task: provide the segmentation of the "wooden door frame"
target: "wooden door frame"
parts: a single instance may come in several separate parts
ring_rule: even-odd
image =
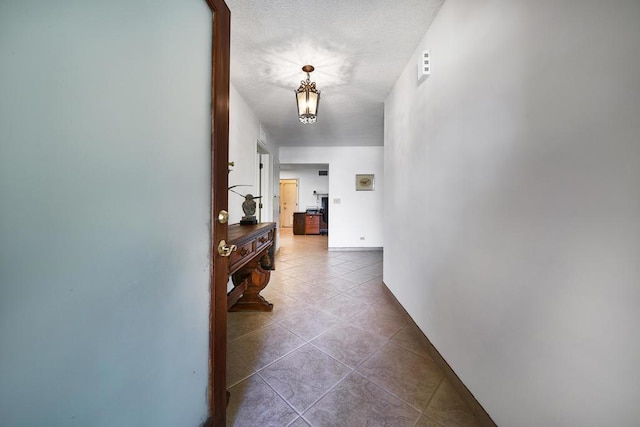
[[[210,308],[209,331],[209,370],[208,395],[209,417],[205,426],[224,426],[226,422],[226,365],[227,305],[226,286],[228,279],[228,270],[227,259],[217,253],[217,242],[227,238],[227,223],[223,224],[218,221],[218,212],[222,209],[228,210],[228,158],[230,55],[230,12],[223,0],[206,0],[212,12],[211,114],[211,184],[210,237]]]

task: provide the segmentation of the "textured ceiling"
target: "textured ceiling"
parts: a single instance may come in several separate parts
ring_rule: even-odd
[[[304,2],[289,0],[225,0],[231,11],[231,81],[256,114],[273,142],[281,146],[346,146],[383,145],[383,102],[444,0],[311,0]],[[310,76],[322,93],[317,123],[304,125],[297,120],[294,91],[306,76],[301,67],[306,64],[312,64],[316,70]]]

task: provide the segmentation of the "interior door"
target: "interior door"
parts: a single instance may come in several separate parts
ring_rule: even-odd
[[[212,76],[211,99],[211,180],[210,293],[210,334],[209,357],[209,418],[205,426],[226,426],[226,407],[227,403],[226,386],[226,376],[227,292],[228,270],[227,258],[218,253],[218,245],[227,238],[228,225],[224,214],[228,209],[228,145],[229,123],[230,12],[223,0],[206,0],[212,11]]]
[[[272,160],[271,154],[263,142],[257,139],[257,171],[258,181],[256,184],[259,191],[259,195],[263,197],[258,202],[258,222],[269,222],[274,221],[273,212],[273,183]]]
[[[293,227],[293,213],[297,211],[298,207],[297,198],[298,200],[298,189],[297,180],[293,179],[284,179],[280,181],[280,221],[281,227]]]

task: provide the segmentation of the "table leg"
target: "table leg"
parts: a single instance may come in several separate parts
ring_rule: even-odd
[[[273,311],[273,305],[267,301],[259,294],[266,286],[270,278],[270,271],[262,269],[258,262],[252,262],[232,276],[232,280],[236,286],[244,282],[246,288],[243,294],[234,305],[229,308],[230,312],[245,311]]]

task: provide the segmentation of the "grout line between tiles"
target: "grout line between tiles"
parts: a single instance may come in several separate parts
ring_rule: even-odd
[[[433,399],[444,382],[446,378],[447,377],[443,375],[443,377],[438,385],[435,389],[432,395],[425,406],[425,412]]]
[[[263,370],[274,364],[284,358],[307,344],[309,344],[307,342],[303,342],[302,344],[294,348],[266,365],[259,369],[254,369],[255,373],[259,373]]]
[[[341,379],[335,384],[331,387],[317,399],[312,403],[309,406],[309,407],[304,410],[302,414],[306,413],[311,409],[326,396],[330,393],[346,380],[348,378],[352,375],[354,374],[355,370],[348,368],[352,370],[348,373]],[[305,421],[307,421],[308,423],[308,421],[305,417]],[[310,421],[309,424],[311,424]]]
[[[419,421],[420,416],[423,415],[423,410],[409,402],[404,399],[391,390],[387,389],[384,385],[379,384],[363,374],[358,371],[358,368],[364,364],[376,354],[381,351],[385,347],[390,344],[399,347],[390,341],[392,339],[388,339],[386,343],[384,344],[361,362],[355,369],[354,367],[354,372],[363,377],[369,381],[373,384],[396,398],[402,402],[408,405],[412,408],[418,411],[420,415],[418,418]],[[444,379],[444,373],[443,378],[439,383],[430,397],[424,409],[426,409],[436,393],[441,384]],[[405,350],[404,348],[400,347],[401,348]]]
[[[297,418],[302,415],[302,413],[296,409],[296,407],[292,404],[273,387],[265,378],[261,376],[259,371],[255,373],[255,374],[259,376],[268,387],[279,397],[299,416],[295,418],[290,422],[294,422],[296,418]]]

